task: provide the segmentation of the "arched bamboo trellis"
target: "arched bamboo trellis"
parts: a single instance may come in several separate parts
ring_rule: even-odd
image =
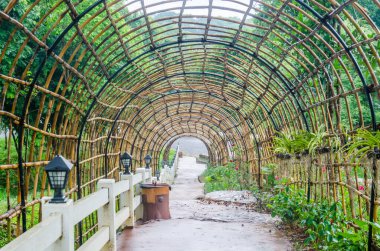
[[[345,1],[261,0],[200,1],[176,0],[79,0],[22,0],[0,1],[0,108],[1,124],[6,135],[5,146],[5,158],[0,165],[0,176],[6,200],[0,219],[7,222],[9,237],[19,234],[37,221],[28,219],[38,219],[40,198],[49,193],[42,167],[58,152],[76,164],[67,191],[76,200],[94,191],[97,179],[105,176],[117,178],[119,167],[119,153],[124,151],[133,152],[134,167],[139,166],[146,153],[151,153],[156,167],[162,148],[181,135],[197,135],[207,143],[214,163],[224,165],[229,159],[229,149],[232,144],[242,150],[242,161],[248,164],[252,175],[260,177],[260,164],[274,161],[272,138],[277,131],[317,131],[323,124],[329,134],[340,134],[346,130],[350,133],[361,127],[378,130],[379,113],[380,33],[378,23],[380,18],[364,7],[380,10],[380,0]],[[345,180],[340,177],[341,172],[351,166],[344,155],[341,160],[332,154],[321,165],[334,167],[335,177],[313,175],[314,195],[344,201],[344,191],[356,192],[359,203],[371,204],[370,220],[376,220],[375,206],[380,203],[376,194],[370,194],[370,184],[366,184],[365,194],[358,190],[358,178],[354,188],[349,177]],[[308,183],[304,174],[293,170],[298,188]],[[317,193],[317,185],[323,190],[326,183],[334,187],[333,195]],[[84,223],[86,231],[83,235],[90,234],[95,222],[90,219]],[[257,178],[260,187],[261,178]]]

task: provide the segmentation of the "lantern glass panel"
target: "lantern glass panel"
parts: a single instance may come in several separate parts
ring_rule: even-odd
[[[130,163],[130,159],[122,159],[122,163],[124,167],[129,167]]]
[[[64,171],[49,171],[48,173],[51,187],[53,188],[51,189],[64,189],[66,178],[66,172]]]
[[[151,161],[151,157],[150,156],[146,156],[145,159],[146,164],[148,164],[149,165]]]

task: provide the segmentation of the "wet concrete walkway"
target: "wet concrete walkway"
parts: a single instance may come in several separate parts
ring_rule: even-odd
[[[291,245],[281,233],[275,229],[274,224],[275,220],[268,215],[253,212],[249,212],[243,208],[231,205],[227,206],[215,204],[209,204],[196,199],[198,197],[203,196],[203,184],[199,183],[197,177],[204,170],[205,165],[196,163],[194,157],[185,157],[180,159],[178,174],[170,196],[170,207],[172,219],[152,222],[137,226],[131,230],[126,230],[121,233],[118,238],[118,250],[147,251],[228,251],[234,250],[243,251],[249,251],[292,250]]]

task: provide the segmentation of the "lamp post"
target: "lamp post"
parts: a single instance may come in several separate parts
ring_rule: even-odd
[[[124,168],[124,174],[131,174],[130,171],[131,164],[132,160],[132,156],[129,153],[125,152],[120,156],[120,159],[121,163]]]
[[[67,182],[69,173],[73,165],[73,164],[66,159],[60,155],[56,155],[47,165],[45,168],[47,174],[48,180],[50,186],[54,191],[54,197],[48,203],[66,203],[67,199],[64,194],[63,190],[65,189]]]
[[[150,167],[150,165],[152,158],[149,154],[147,155],[146,155],[144,159],[146,164],[146,167],[144,168],[149,169]]]

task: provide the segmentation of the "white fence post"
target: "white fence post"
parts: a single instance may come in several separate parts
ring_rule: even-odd
[[[166,178],[165,174],[166,176],[165,167],[164,165],[161,169],[160,175],[159,177],[159,181],[163,183],[166,183]]]
[[[74,251],[75,235],[74,236],[73,211],[73,200],[68,199],[66,203],[48,203],[49,198],[46,197],[42,199],[42,222],[50,216],[59,214],[62,215],[62,237],[52,244],[50,250],[61,251]]]
[[[151,182],[152,174],[152,170],[151,168],[147,169],[145,167],[145,180],[143,180],[143,184],[145,182]]]
[[[140,205],[136,208],[135,213],[135,220],[138,220],[143,218],[143,206],[141,202]],[[143,184],[146,178],[145,172],[145,168],[137,168],[136,170],[136,174],[142,173],[142,182]],[[141,197],[141,201],[142,203],[142,198],[140,184],[137,184],[136,189],[136,195],[140,195]]]
[[[133,174],[126,174],[120,173],[120,180],[128,180],[129,182],[129,189],[125,194],[125,196],[120,195],[120,208],[127,207],[129,207],[129,213],[130,217],[128,219],[125,224],[125,226],[134,228],[135,219],[135,215],[134,208],[135,207],[134,202],[134,195],[135,193],[134,189],[134,185]]]
[[[109,202],[105,205],[102,207],[98,209],[98,227],[99,229],[104,226],[110,227],[109,228],[109,243],[106,244],[103,250],[116,250],[116,232],[115,213],[116,215],[115,208],[115,196],[114,192],[115,180],[113,179],[101,179],[98,183],[98,190],[103,189],[108,189],[108,194]]]
[[[169,184],[173,184],[175,179],[178,168],[179,156],[179,146],[177,146],[176,150],[176,154],[172,163],[172,166],[166,165],[161,169],[160,178],[160,182]]]

